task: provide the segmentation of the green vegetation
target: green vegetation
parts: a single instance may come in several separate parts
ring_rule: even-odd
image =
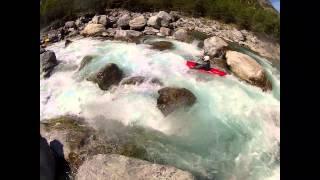
[[[124,8],[135,11],[153,11],[164,10],[168,11],[171,10],[180,11],[195,16],[203,16],[221,20],[227,23],[234,23],[242,28],[243,28],[264,34],[272,35],[278,39],[280,35],[280,15],[270,9],[265,9],[260,6],[256,0],[170,0],[172,1],[166,0],[42,0],[40,7],[40,23],[45,24],[59,18],[66,17],[72,17],[83,11],[91,11],[100,12],[107,8]]]

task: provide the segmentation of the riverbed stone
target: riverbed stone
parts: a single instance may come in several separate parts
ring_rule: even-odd
[[[196,98],[194,94],[189,90],[185,88],[170,87],[166,87],[161,89],[158,91],[159,96],[157,100],[157,106],[164,115],[166,116],[171,113],[177,109],[185,107],[189,107],[193,105],[196,101]]]
[[[107,64],[102,68],[99,71],[99,72],[92,75],[88,78],[86,79],[89,81],[93,81],[91,82],[97,83],[101,90],[108,90],[112,85],[116,85],[120,82],[123,77],[123,73],[121,69],[115,64],[114,63],[110,63],[108,64]]]
[[[250,84],[260,87],[264,90],[271,90],[272,88],[271,84],[267,77],[266,73],[261,65],[257,63],[254,59],[247,55],[239,52],[233,51],[227,51],[226,54],[227,63],[230,67],[231,71],[238,77],[243,80],[244,80]]]

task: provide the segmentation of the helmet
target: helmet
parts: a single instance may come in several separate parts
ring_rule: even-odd
[[[209,61],[210,57],[208,56],[204,56],[204,61]]]

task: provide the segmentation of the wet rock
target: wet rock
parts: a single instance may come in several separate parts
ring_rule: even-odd
[[[72,41],[68,39],[65,41],[65,47],[66,47],[73,42],[74,41]]]
[[[142,30],[146,25],[146,18],[145,20],[144,16],[140,15],[142,16],[139,16],[135,18],[130,21],[129,22],[130,29],[135,30]]]
[[[166,36],[170,36],[172,31],[171,29],[163,27],[160,28],[160,33]]]
[[[171,49],[173,48],[173,43],[172,43],[168,41],[154,41],[156,42],[151,42],[150,45],[152,45],[152,49],[156,49],[161,51]]]
[[[157,78],[153,78],[149,81],[153,84],[156,84],[160,86],[163,86],[163,84],[160,79]]]
[[[253,85],[260,87],[265,91],[266,90],[271,90],[272,88],[271,84],[267,77],[266,73],[261,65],[257,63],[254,59],[247,55],[234,51],[227,51],[226,55],[227,63],[230,67],[231,71],[238,77],[243,80]]]
[[[132,77],[126,78],[121,81],[121,85],[138,85],[143,83],[146,79],[145,77],[141,76],[136,76]]]
[[[183,88],[167,87],[163,88],[158,91],[159,96],[157,100],[157,106],[164,115],[166,116],[171,113],[177,109],[185,107],[189,107],[193,105],[196,101],[196,97],[195,96],[192,92],[187,89]]]
[[[148,35],[155,35],[160,32],[158,31],[160,30],[150,27],[145,27],[145,31],[144,29],[143,34]]]
[[[47,51],[46,51],[41,54],[40,55],[40,73],[43,73],[43,77],[47,78],[50,77],[51,73],[54,68],[54,67],[58,65],[58,61],[57,60],[54,52],[49,50]]]
[[[75,174],[85,158],[98,154],[102,154],[115,152],[114,145],[105,141],[105,137],[93,128],[86,123],[83,119],[75,117],[69,116],[65,116],[52,119],[44,120],[40,122],[40,130],[42,135],[47,138],[48,141],[57,141],[63,145],[63,149],[58,152],[60,155],[62,152],[62,155],[69,164],[72,174]]]
[[[82,59],[82,60],[80,64],[79,69],[78,71],[82,70],[85,66],[92,62],[93,58],[94,58],[94,56],[88,55],[86,56]]]
[[[117,85],[121,80],[123,76],[123,74],[121,70],[116,64],[110,63],[106,65],[98,72],[99,73],[94,74],[87,79],[89,81],[93,81],[91,82],[97,83],[101,90],[107,90],[113,85]]]
[[[122,80],[120,84],[123,85],[139,85],[147,81],[150,83],[154,84],[163,85],[161,81],[157,78],[152,78],[149,80],[147,80],[149,79],[143,76],[132,76],[134,77],[129,77]]]
[[[174,39],[181,41],[186,41],[188,38],[188,32],[184,29],[181,28],[179,29],[173,33],[173,35]]]
[[[193,180],[194,178],[191,173],[178,169],[174,167],[170,166],[155,164],[145,161],[115,154],[105,155],[100,154],[92,157],[84,162],[82,166],[80,166],[78,173],[76,177],[77,180],[90,180],[99,179],[103,180],[116,179],[128,180],[135,179],[139,180],[146,179],[151,180],[166,179]]]
[[[70,38],[78,35],[79,33],[79,31],[74,29],[74,30],[69,33],[66,37],[66,38]]]
[[[171,15],[164,11],[160,11],[157,15],[161,20],[161,26],[166,27],[168,27],[170,23],[171,23],[173,18],[172,17]]]
[[[71,28],[77,27],[76,26],[76,25],[74,21],[67,21],[65,24],[65,28],[68,28],[66,29]]]
[[[84,36],[94,36],[101,35],[103,31],[104,32],[106,30],[104,26],[101,24],[87,24],[87,25],[84,29],[80,34]]]
[[[221,56],[219,55],[224,54],[225,49],[228,45],[225,41],[218,37],[214,36],[210,38],[204,40],[204,52],[208,54],[209,56],[214,57]]]
[[[131,18],[129,14],[125,14],[119,18],[117,22],[118,27],[120,27],[122,29],[128,29],[129,27],[129,22]]]
[[[147,25],[152,27],[158,29],[161,27],[161,18],[160,18],[157,16],[151,16],[147,22]]]

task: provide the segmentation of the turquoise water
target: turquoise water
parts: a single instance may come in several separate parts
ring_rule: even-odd
[[[159,131],[165,135],[155,138],[150,134],[134,134],[135,143],[145,148],[148,153],[146,159],[159,163],[169,164],[193,172],[198,178],[209,179],[245,180],[279,179],[279,163],[276,159],[280,140],[280,72],[268,61],[248,51],[241,50],[256,59],[265,69],[273,85],[273,92],[264,92],[260,89],[239,80],[232,75],[221,77],[194,73],[185,66],[186,59],[195,59],[202,53],[195,45],[178,42],[171,40],[174,44],[174,50],[159,51],[153,50],[147,44],[135,44],[111,41],[101,41],[89,39],[82,39],[70,44],[67,48],[63,48],[63,42],[55,44],[49,48],[55,51],[58,59],[62,61],[61,66],[78,66],[85,55],[96,55],[96,58],[81,71],[73,70],[61,72],[57,71],[47,80],[40,80],[40,93],[41,119],[66,114],[76,114],[93,122],[96,117],[101,116],[107,119],[115,119],[127,126],[138,126]],[[115,87],[107,92],[100,90],[96,84],[83,80],[92,73],[97,72],[105,63],[117,63],[126,76],[142,75],[148,77],[157,77],[167,86],[174,86],[187,88],[194,93],[197,98],[197,103],[188,110],[180,110],[164,117],[156,107],[157,91],[162,87],[145,83],[138,86],[123,86]],[[141,135],[146,137],[141,140]],[[50,100],[46,100],[50,95]]]

